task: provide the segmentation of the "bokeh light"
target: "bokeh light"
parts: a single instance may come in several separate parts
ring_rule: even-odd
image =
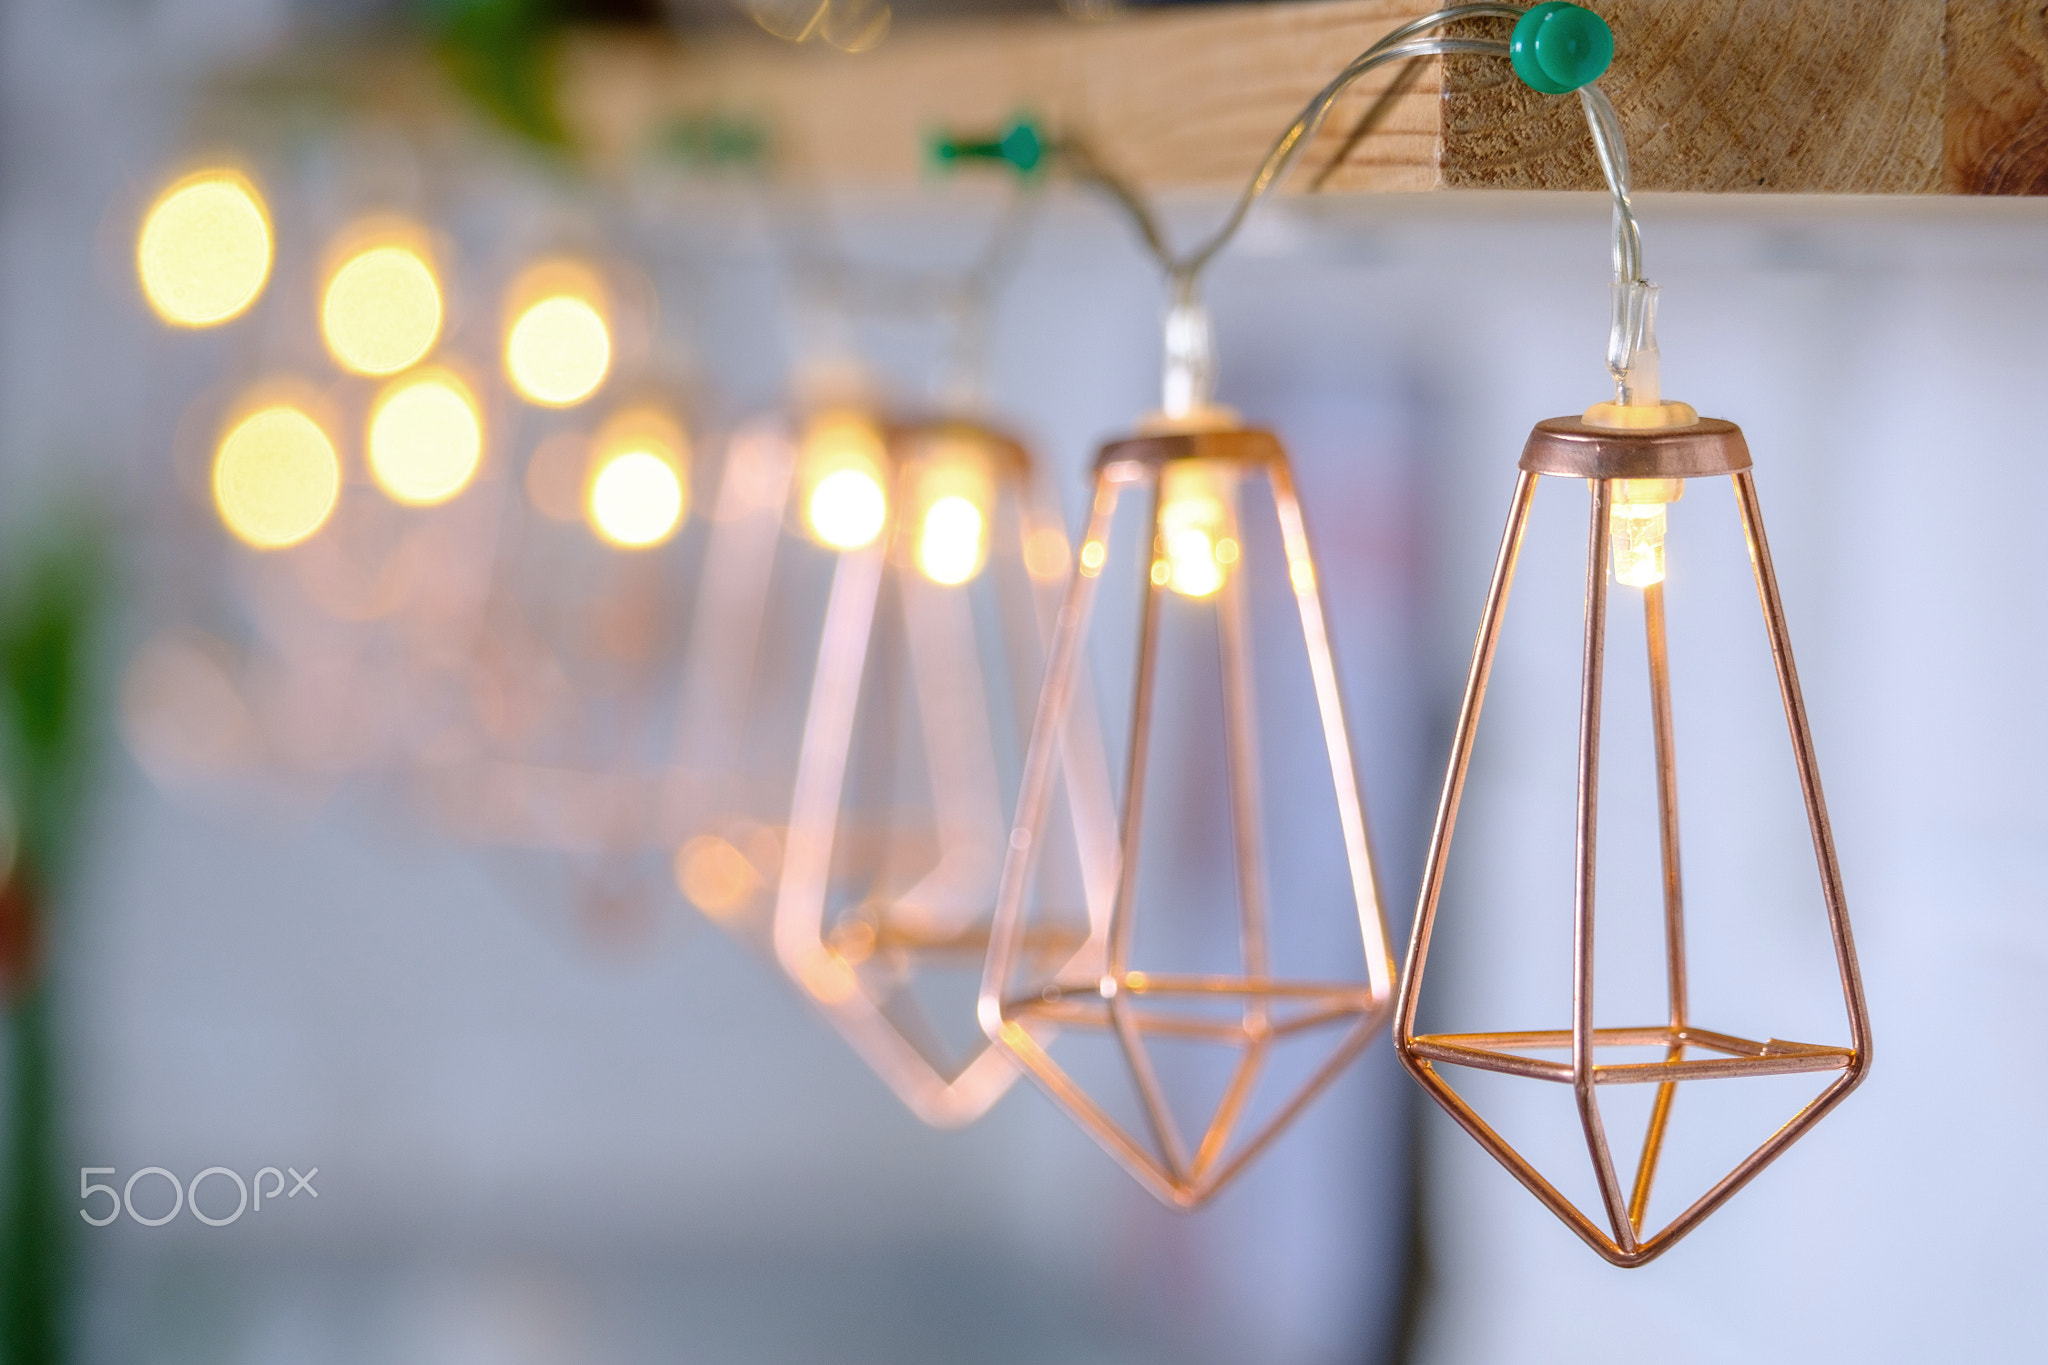
[[[1071,548],[1066,535],[1058,527],[1047,525],[1032,529],[1026,538],[1024,551],[1027,571],[1033,579],[1042,582],[1057,582],[1067,574],[1071,566]]]
[[[582,488],[582,511],[596,535],[606,542],[624,548],[643,548],[669,540],[688,515],[689,438],[680,424],[659,406],[643,405],[624,408],[608,418],[588,444],[587,481]]]
[[[396,502],[412,506],[428,506],[448,501],[468,486],[481,465],[484,435],[476,403],[466,386],[452,374],[436,371],[392,382],[373,406],[367,437],[368,463],[377,485]]]
[[[1153,581],[1185,597],[1202,598],[1215,594],[1226,583],[1229,569],[1240,557],[1233,529],[1232,489],[1228,475],[1194,462],[1169,465],[1161,481],[1157,555],[1152,570]]]
[[[426,356],[440,333],[443,315],[441,292],[432,267],[420,252],[403,244],[375,245],[349,255],[332,274],[322,299],[321,330],[331,354],[341,367],[357,374],[386,375],[402,371]]]
[[[910,467],[915,493],[915,505],[922,509],[915,521],[914,559],[920,571],[932,581],[946,586],[964,584],[978,575],[987,562],[989,515],[995,494],[989,450],[978,440],[948,434],[922,440]]]
[[[711,834],[689,839],[676,854],[674,868],[678,888],[699,910],[716,919],[726,919],[743,910],[763,886],[762,876],[745,854],[730,841]]]
[[[957,585],[972,579],[981,568],[984,519],[976,505],[963,495],[948,495],[932,503],[925,513],[917,550],[919,568],[933,581],[946,585]]]
[[[164,191],[148,211],[138,234],[136,262],[144,295],[160,318],[171,325],[198,328],[224,323],[242,314],[262,292],[272,265],[272,234],[268,213],[258,192],[247,180],[231,171],[214,169],[185,178]]]
[[[225,526],[243,542],[260,549],[276,549],[299,543],[318,531],[335,507],[340,487],[340,466],[333,443],[311,415],[287,403],[261,408],[237,423],[221,441],[215,458],[212,483],[217,508]]]
[[[821,543],[838,550],[858,549],[871,543],[879,534],[886,519],[887,500],[878,480],[865,470],[849,468],[835,471],[817,483],[807,503],[807,518],[814,534]]]
[[[511,288],[504,356],[508,376],[521,397],[541,406],[568,407],[588,399],[601,386],[611,365],[612,342],[601,289],[593,273],[567,262],[544,262],[524,272]]]
[[[686,500],[679,474],[670,462],[648,449],[628,449],[602,459],[591,481],[587,508],[592,526],[605,541],[623,548],[646,548],[670,539],[681,522]]]
[[[819,543],[834,550],[855,550],[874,542],[887,522],[888,502],[881,477],[888,453],[875,423],[855,412],[824,413],[809,424],[804,437],[801,458],[805,485],[804,512],[810,535]]]

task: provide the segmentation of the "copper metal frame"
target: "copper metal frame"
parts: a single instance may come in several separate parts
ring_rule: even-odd
[[[983,834],[991,873],[997,873],[1006,832],[993,756],[988,750],[990,691],[982,677],[963,589],[925,584],[911,568],[891,564],[897,496],[891,496],[891,522],[869,547],[839,554],[827,606],[790,808],[788,841],[775,893],[771,937],[779,965],[919,1119],[940,1128],[967,1124],[982,1115],[1016,1080],[1017,1071],[1003,1051],[985,1043],[956,1065],[936,1056],[914,1021],[897,1012],[901,994],[918,971],[944,965],[972,967],[987,954],[989,904],[971,923],[939,932],[891,920],[892,905],[870,907],[851,937],[846,923],[828,923],[827,895],[834,850],[847,831],[842,805],[863,680],[869,666],[880,594],[892,576],[904,594],[911,675],[927,725],[944,718],[949,735],[927,738],[941,837],[940,863],[918,886],[945,876],[947,863]],[[934,431],[961,431],[993,450],[1000,498],[1013,498],[1019,512],[1019,543],[1005,548],[1022,571],[1030,538],[1047,524],[1037,515],[1027,454],[1014,440],[980,428],[948,423],[895,426],[889,433],[892,450]],[[1088,917],[1089,931],[1038,935],[1032,949],[1058,963],[1099,948],[1107,929],[1106,905]],[[1041,645],[1050,625],[1051,601],[1032,583],[1034,602],[1018,604],[1033,644]],[[958,807],[988,804],[986,830],[957,830],[949,846],[945,825],[962,823]]]
[[[1154,1195],[1174,1208],[1195,1208],[1246,1167],[1345,1067],[1384,1024],[1393,1005],[1393,964],[1327,629],[1299,507],[1281,444],[1267,431],[1230,430],[1142,437],[1110,444],[1101,451],[1083,564],[1059,613],[1003,876],[980,1001],[983,1028],[1062,1108]],[[1365,983],[1288,980],[1271,975],[1257,760],[1257,717],[1240,574],[1233,573],[1216,599],[1229,791],[1239,898],[1241,975],[1167,977],[1131,969],[1138,838],[1142,825],[1162,594],[1169,590],[1153,579],[1144,596],[1126,789],[1120,819],[1107,959],[1077,957],[1065,972],[1020,982],[1018,970],[1031,932],[1025,902],[1038,859],[1061,752],[1086,672],[1082,649],[1103,561],[1090,570],[1085,555],[1104,553],[1118,495],[1133,485],[1151,490],[1156,534],[1161,470],[1166,462],[1191,459],[1228,461],[1261,468],[1271,479],[1324,735],[1364,950]],[[1145,1045],[1147,1035],[1201,1038],[1242,1047],[1242,1057],[1206,1130],[1190,1145],[1179,1129]],[[1054,1026],[1112,1034],[1132,1075],[1147,1132],[1128,1132],[1053,1059],[1047,1045]],[[1254,1131],[1238,1131],[1274,1041],[1330,1023],[1348,1025],[1326,1061]],[[1243,1002],[1239,1016],[1142,1010],[1140,1002]]]
[[[1845,1098],[1867,1073],[1870,1061],[1868,1014],[1813,745],[1744,441],[1734,424],[1707,418],[1684,428],[1616,431],[1565,418],[1539,423],[1529,440],[1483,613],[1430,848],[1395,1027],[1396,1047],[1406,1067],[1452,1117],[1593,1249],[1618,1267],[1643,1265],[1674,1245]],[[1676,776],[1662,584],[1644,589],[1664,896],[1668,1021],[1642,1028],[1594,1028],[1594,908],[1598,771],[1612,479],[1700,477],[1726,473],[1733,480],[1792,743],[1851,1032],[1849,1047],[1751,1040],[1699,1028],[1688,1013]],[[1414,1027],[1452,836],[1491,667],[1538,476],[1586,478],[1591,491],[1578,773],[1572,1026],[1569,1030],[1417,1036]],[[1646,1235],[1644,1218],[1677,1086],[1681,1081],[1831,1071],[1837,1077],[1762,1145],[1662,1229]],[[1605,1228],[1581,1212],[1453,1091],[1436,1069],[1446,1064],[1571,1084],[1604,1207]],[[1610,1152],[1596,1094],[1601,1085],[1658,1085],[1634,1181],[1625,1190]],[[1646,1045],[1665,1048],[1663,1061],[1609,1065],[1596,1060],[1597,1048]],[[1521,1053],[1569,1049],[1570,1061],[1541,1060]]]

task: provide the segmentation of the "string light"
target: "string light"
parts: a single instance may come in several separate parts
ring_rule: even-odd
[[[482,422],[473,396],[458,378],[442,370],[396,380],[384,389],[373,406],[367,434],[368,463],[377,485],[395,501],[408,506],[431,506],[453,499],[469,485],[481,465],[483,450]]]
[[[984,517],[974,502],[963,496],[949,495],[936,500],[928,507],[923,518],[918,547],[918,560],[921,570],[935,582],[950,586],[967,582],[979,572],[982,556]]]
[[[632,408],[615,415],[600,430],[592,444],[595,451],[586,500],[586,514],[593,530],[605,541],[620,548],[643,549],[670,540],[688,514],[688,488],[681,472],[687,460],[687,440],[680,426],[657,408]]]
[[[635,449],[618,453],[602,463],[592,481],[589,502],[590,521],[601,537],[613,545],[633,549],[647,548],[670,539],[680,522],[684,503],[681,483],[672,465],[651,451]]]
[[[941,438],[927,443],[914,457],[911,473],[916,491],[916,505],[922,509],[916,518],[915,560],[919,569],[930,581],[950,587],[967,583],[980,574],[987,560],[989,521],[994,489],[986,454],[978,444],[955,438]]]
[[[889,509],[883,480],[888,458],[882,435],[871,420],[858,413],[840,411],[824,413],[810,421],[801,444],[800,469],[805,489],[803,505],[806,525],[814,541],[827,548],[840,551],[860,549],[874,542],[884,529]]]
[[[1578,93],[1615,208],[1613,321],[1606,360],[1616,399],[1537,424],[1528,441],[1481,621],[1428,856],[1394,1031],[1397,1051],[1407,1069],[1467,1132],[1600,1256],[1619,1267],[1642,1266],[1673,1246],[1846,1097],[1868,1071],[1869,1019],[1815,755],[1744,438],[1739,428],[1662,398],[1655,330],[1656,288],[1645,279],[1619,118],[1592,80],[1612,54],[1612,38],[1596,15],[1555,1],[1521,16],[1511,45],[1516,71],[1538,91]],[[1666,509],[1690,478],[1731,478],[1794,756],[1850,1035],[1848,1046],[1751,1039],[1699,1026],[1690,1000],[1665,581]],[[1449,856],[1491,669],[1538,482],[1543,477],[1580,479],[1591,493],[1578,741],[1570,1028],[1452,1034],[1415,1032]],[[1615,581],[1641,590],[1663,910],[1665,1012],[1658,1023],[1595,1028],[1595,906],[1610,563]],[[1660,1228],[1650,1221],[1651,1202],[1680,1084],[1811,1073],[1827,1078],[1818,1093],[1758,1147]],[[1597,1213],[1584,1211],[1485,1119],[1448,1079],[1471,1070],[1551,1082],[1570,1090],[1599,1198]],[[1624,1183],[1600,1095],[1627,1083],[1655,1086],[1632,1180]]]
[[[812,465],[811,534],[826,544],[871,545],[886,530],[881,471],[892,468],[904,513],[889,553],[845,554],[835,559],[790,800],[786,851],[775,886],[772,944],[782,968],[916,1115],[937,1127],[975,1120],[1007,1090],[1019,1074],[1000,1050],[978,1037],[964,1048],[955,1041],[971,1020],[944,977],[972,969],[986,950],[1027,717],[1011,700],[1037,677],[1051,596],[1025,565],[1025,546],[1041,519],[1033,512],[1028,456],[1013,440],[965,422],[893,427],[886,450],[868,419],[835,413],[813,422],[801,458]],[[1107,921],[1102,875],[1083,888],[1059,873],[1046,879],[1067,912],[1032,936],[1032,960],[1058,968],[1083,958],[1096,963]],[[985,574],[989,588],[972,598],[961,587]],[[1106,795],[1075,810],[1098,816]],[[1094,868],[1105,850],[1083,840]],[[842,500],[832,515],[819,515],[835,495]]]
[[[1275,438],[1202,406],[1205,416],[1110,444],[1098,455],[1091,517],[1043,682],[978,1001],[983,1030],[1150,1192],[1174,1208],[1193,1208],[1214,1196],[1363,1049],[1392,1011],[1394,972],[1325,623],[1285,454]],[[1282,971],[1277,936],[1300,929],[1268,908],[1260,751],[1265,720],[1253,694],[1257,632],[1269,645],[1305,653],[1307,694],[1289,698],[1280,714],[1314,716],[1331,785],[1313,788],[1330,805],[1349,894],[1331,903],[1362,953],[1316,980]],[[1231,954],[1189,967],[1189,943],[1164,948],[1158,925],[1140,929],[1136,870],[1151,857],[1145,804],[1161,751],[1184,755],[1209,747],[1225,782],[1231,856],[1238,876],[1216,885],[1238,930]],[[1100,587],[1120,568],[1144,584],[1133,695],[1110,704],[1133,719],[1120,812],[1108,802],[1074,738],[1086,720],[1086,662]],[[1107,848],[1098,865],[1122,870],[1107,898],[1111,928],[1098,954],[1053,961],[1035,950],[1056,909],[1037,888],[1048,876],[1091,877],[1052,836],[1061,804],[1080,811],[1073,846]],[[1194,726],[1160,699],[1164,662],[1161,631],[1187,614],[1163,605],[1175,598],[1212,623],[1198,637],[1212,643],[1222,684],[1221,727],[1204,715]],[[1235,508],[1241,489],[1265,485],[1299,625],[1250,612]],[[1153,1056],[1162,1037],[1206,1041],[1233,1058],[1229,1086],[1200,1129],[1182,1129],[1187,1109],[1169,1097]],[[1087,1033],[1114,1037],[1135,1085],[1142,1122],[1126,1124],[1055,1053],[1055,1038]],[[1150,492],[1154,510],[1144,539],[1112,557],[1110,534],[1120,508]],[[1271,1067],[1273,1045],[1319,1049],[1308,1069]],[[1179,963],[1171,974],[1145,969],[1139,955],[1173,951]]]
[[[676,854],[675,871],[678,888],[696,907],[716,920],[728,920],[744,910],[763,886],[760,873],[743,852],[728,840],[712,834],[689,839]]]
[[[321,529],[335,506],[340,488],[340,465],[330,438],[314,419],[298,407],[282,404],[259,408],[229,430],[218,446],[211,480],[217,508],[225,526],[243,542],[260,549],[279,549],[300,543]]]
[[[147,212],[137,237],[136,266],[145,297],[160,319],[174,326],[197,328],[221,324],[240,316],[261,294],[270,273],[273,251],[270,218],[259,193],[247,179],[229,169],[210,169],[182,179],[166,189]]]
[[[1238,557],[1238,546],[1232,529],[1231,484],[1228,471],[1189,463],[1170,466],[1162,474],[1156,555],[1152,571],[1153,581],[1187,598],[1207,598],[1220,590]]]
[[[506,371],[515,389],[529,402],[548,407],[570,407],[589,399],[604,382],[612,361],[612,343],[602,290],[593,272],[572,263],[551,260],[528,269],[514,284],[508,295],[512,303],[504,350]]]
[[[1665,581],[1666,506],[1683,495],[1683,480],[1626,479],[1616,481],[1610,532],[1614,578],[1621,584],[1637,588],[1646,588]]]
[[[438,336],[443,322],[443,298],[432,266],[420,248],[396,240],[361,247],[347,254],[331,274],[321,302],[321,330],[328,349],[338,365],[353,373],[382,377],[402,371],[429,354]],[[360,227],[349,234],[355,238],[370,234]]]

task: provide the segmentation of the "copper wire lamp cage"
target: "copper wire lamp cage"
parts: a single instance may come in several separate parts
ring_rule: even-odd
[[[1540,422],[1529,439],[1485,603],[1430,848],[1395,1026],[1396,1049],[1410,1072],[1460,1125],[1593,1249],[1619,1267],[1641,1266],[1668,1250],[1844,1099],[1866,1074],[1870,1063],[1868,1015],[1816,758],[1744,438],[1736,425],[1713,419],[1635,430],[1589,425],[1579,418]],[[1752,1039],[1703,1028],[1691,1018],[1680,862],[1678,791],[1661,557],[1642,588],[1654,746],[1668,1015],[1663,1023],[1634,1027],[1596,1028],[1594,1005],[1596,843],[1609,559],[1617,530],[1626,542],[1635,506],[1661,508],[1683,491],[1680,481],[1724,475],[1733,484],[1791,741],[1850,1032],[1847,1047]],[[1586,480],[1590,493],[1578,758],[1571,1027],[1556,1030],[1420,1035],[1415,1030],[1450,848],[1509,594],[1538,480],[1544,476]],[[1789,1074],[1833,1072],[1833,1079],[1773,1135],[1669,1222],[1652,1231],[1646,1215],[1679,1083]],[[1581,1211],[1452,1089],[1440,1068],[1453,1066],[1570,1085],[1599,1191],[1602,1220]],[[1607,1085],[1657,1086],[1633,1182],[1624,1185],[1606,1134],[1599,1097]],[[1603,1062],[1602,1050],[1661,1047],[1661,1061]],[[1569,1061],[1526,1055],[1568,1050]],[[1639,547],[1623,543],[1623,560]]]
[[[674,878],[685,899],[722,929],[757,951],[769,952],[771,906],[782,857],[804,698],[800,689],[814,663],[800,642],[815,638],[816,622],[804,610],[830,566],[809,564],[795,505],[800,440],[789,419],[778,415],[749,420],[727,438],[721,474],[709,508],[705,551],[694,597],[676,720],[675,761],[661,794],[659,825],[674,856]]]
[[[775,893],[771,942],[785,972],[912,1111],[933,1126],[956,1127],[978,1118],[1015,1082],[1017,1069],[976,1027],[972,990],[983,963],[1047,635],[1069,560],[1066,537],[1040,509],[1032,462],[1020,443],[978,424],[947,421],[898,424],[887,433],[888,526],[871,543],[839,554],[824,619],[790,808],[787,847]],[[1103,877],[1084,874],[1064,894],[1067,915],[1034,934],[1029,951],[1056,971],[1082,958],[1099,962],[1108,924]],[[1073,812],[1095,824],[1106,801],[1105,777],[1079,790]],[[1109,852],[1079,844],[1085,864],[1100,867]]]
[[[1393,1004],[1393,966],[1316,575],[1285,452],[1271,432],[1233,428],[1164,431],[1111,443],[1098,456],[1092,509],[1076,575],[1059,616],[1024,776],[980,999],[982,1026],[1058,1104],[1157,1198],[1180,1209],[1200,1205],[1244,1169],[1337,1075],[1385,1023]],[[1269,842],[1261,783],[1254,627],[1280,615],[1253,620],[1245,579],[1260,564],[1261,530],[1277,545],[1264,564],[1279,571],[1297,610],[1318,737],[1329,765],[1345,892],[1313,905],[1284,906],[1293,921],[1336,906],[1346,942],[1363,948],[1356,981],[1283,975],[1276,963],[1268,882]],[[1159,949],[1158,933],[1188,931],[1200,907],[1182,903],[1139,936],[1141,851],[1156,840],[1145,819],[1156,744],[1178,755],[1216,747],[1217,730],[1159,729],[1163,622],[1169,613],[1210,617],[1221,710],[1220,734],[1233,872],[1226,972],[1189,973],[1143,970],[1138,961]],[[1106,951],[1051,965],[1029,951],[1048,866],[1047,835],[1058,792],[1073,783],[1068,732],[1082,715],[1089,670],[1086,647],[1102,586],[1120,568],[1136,571],[1139,623],[1121,804],[1106,835],[1116,854]],[[1190,1141],[1153,1053],[1160,1043],[1212,1043],[1237,1052],[1219,1097]],[[1135,1098],[1136,1121],[1125,1122],[1051,1050],[1062,1029],[1107,1040]],[[1296,1039],[1320,1042],[1322,1060],[1260,1093],[1280,1045]],[[1136,565],[1121,562],[1111,543],[1117,508],[1130,497],[1143,511],[1127,537]],[[1260,486],[1269,491],[1272,523],[1255,527],[1248,497]]]

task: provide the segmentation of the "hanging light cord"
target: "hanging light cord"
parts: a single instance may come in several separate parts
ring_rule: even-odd
[[[1085,141],[1071,137],[1056,139],[1050,148],[1074,177],[1104,191],[1123,208],[1170,284],[1172,309],[1168,321],[1168,408],[1207,403],[1213,374],[1205,320],[1201,317],[1197,286],[1202,272],[1236,236],[1253,208],[1283,180],[1304,147],[1311,142],[1336,101],[1361,77],[1388,63],[1442,55],[1511,56],[1508,42],[1425,34],[1449,24],[1468,19],[1519,19],[1526,11],[1522,6],[1480,3],[1447,7],[1392,30],[1356,57],[1315,95],[1276,140],[1220,227],[1185,253],[1175,253],[1155,210],[1136,187],[1104,165]],[[1624,135],[1610,100],[1592,83],[1578,90],[1600,166],[1614,202],[1614,313],[1606,363],[1618,386],[1623,385],[1637,350],[1647,343],[1651,289],[1642,276],[1642,243],[1631,201],[1629,164]],[[1187,371],[1177,379],[1171,372],[1177,364]]]
[[[969,412],[982,403],[989,320],[995,301],[1016,271],[1035,224],[1042,199],[1038,182],[1019,176],[979,250],[970,261],[950,269],[899,268],[872,262],[857,262],[847,248],[819,188],[805,183],[785,203],[785,211],[766,215],[779,245],[784,270],[808,305],[844,324],[853,314],[866,313],[908,318],[943,317],[951,329],[940,361],[939,398],[948,405]]]

